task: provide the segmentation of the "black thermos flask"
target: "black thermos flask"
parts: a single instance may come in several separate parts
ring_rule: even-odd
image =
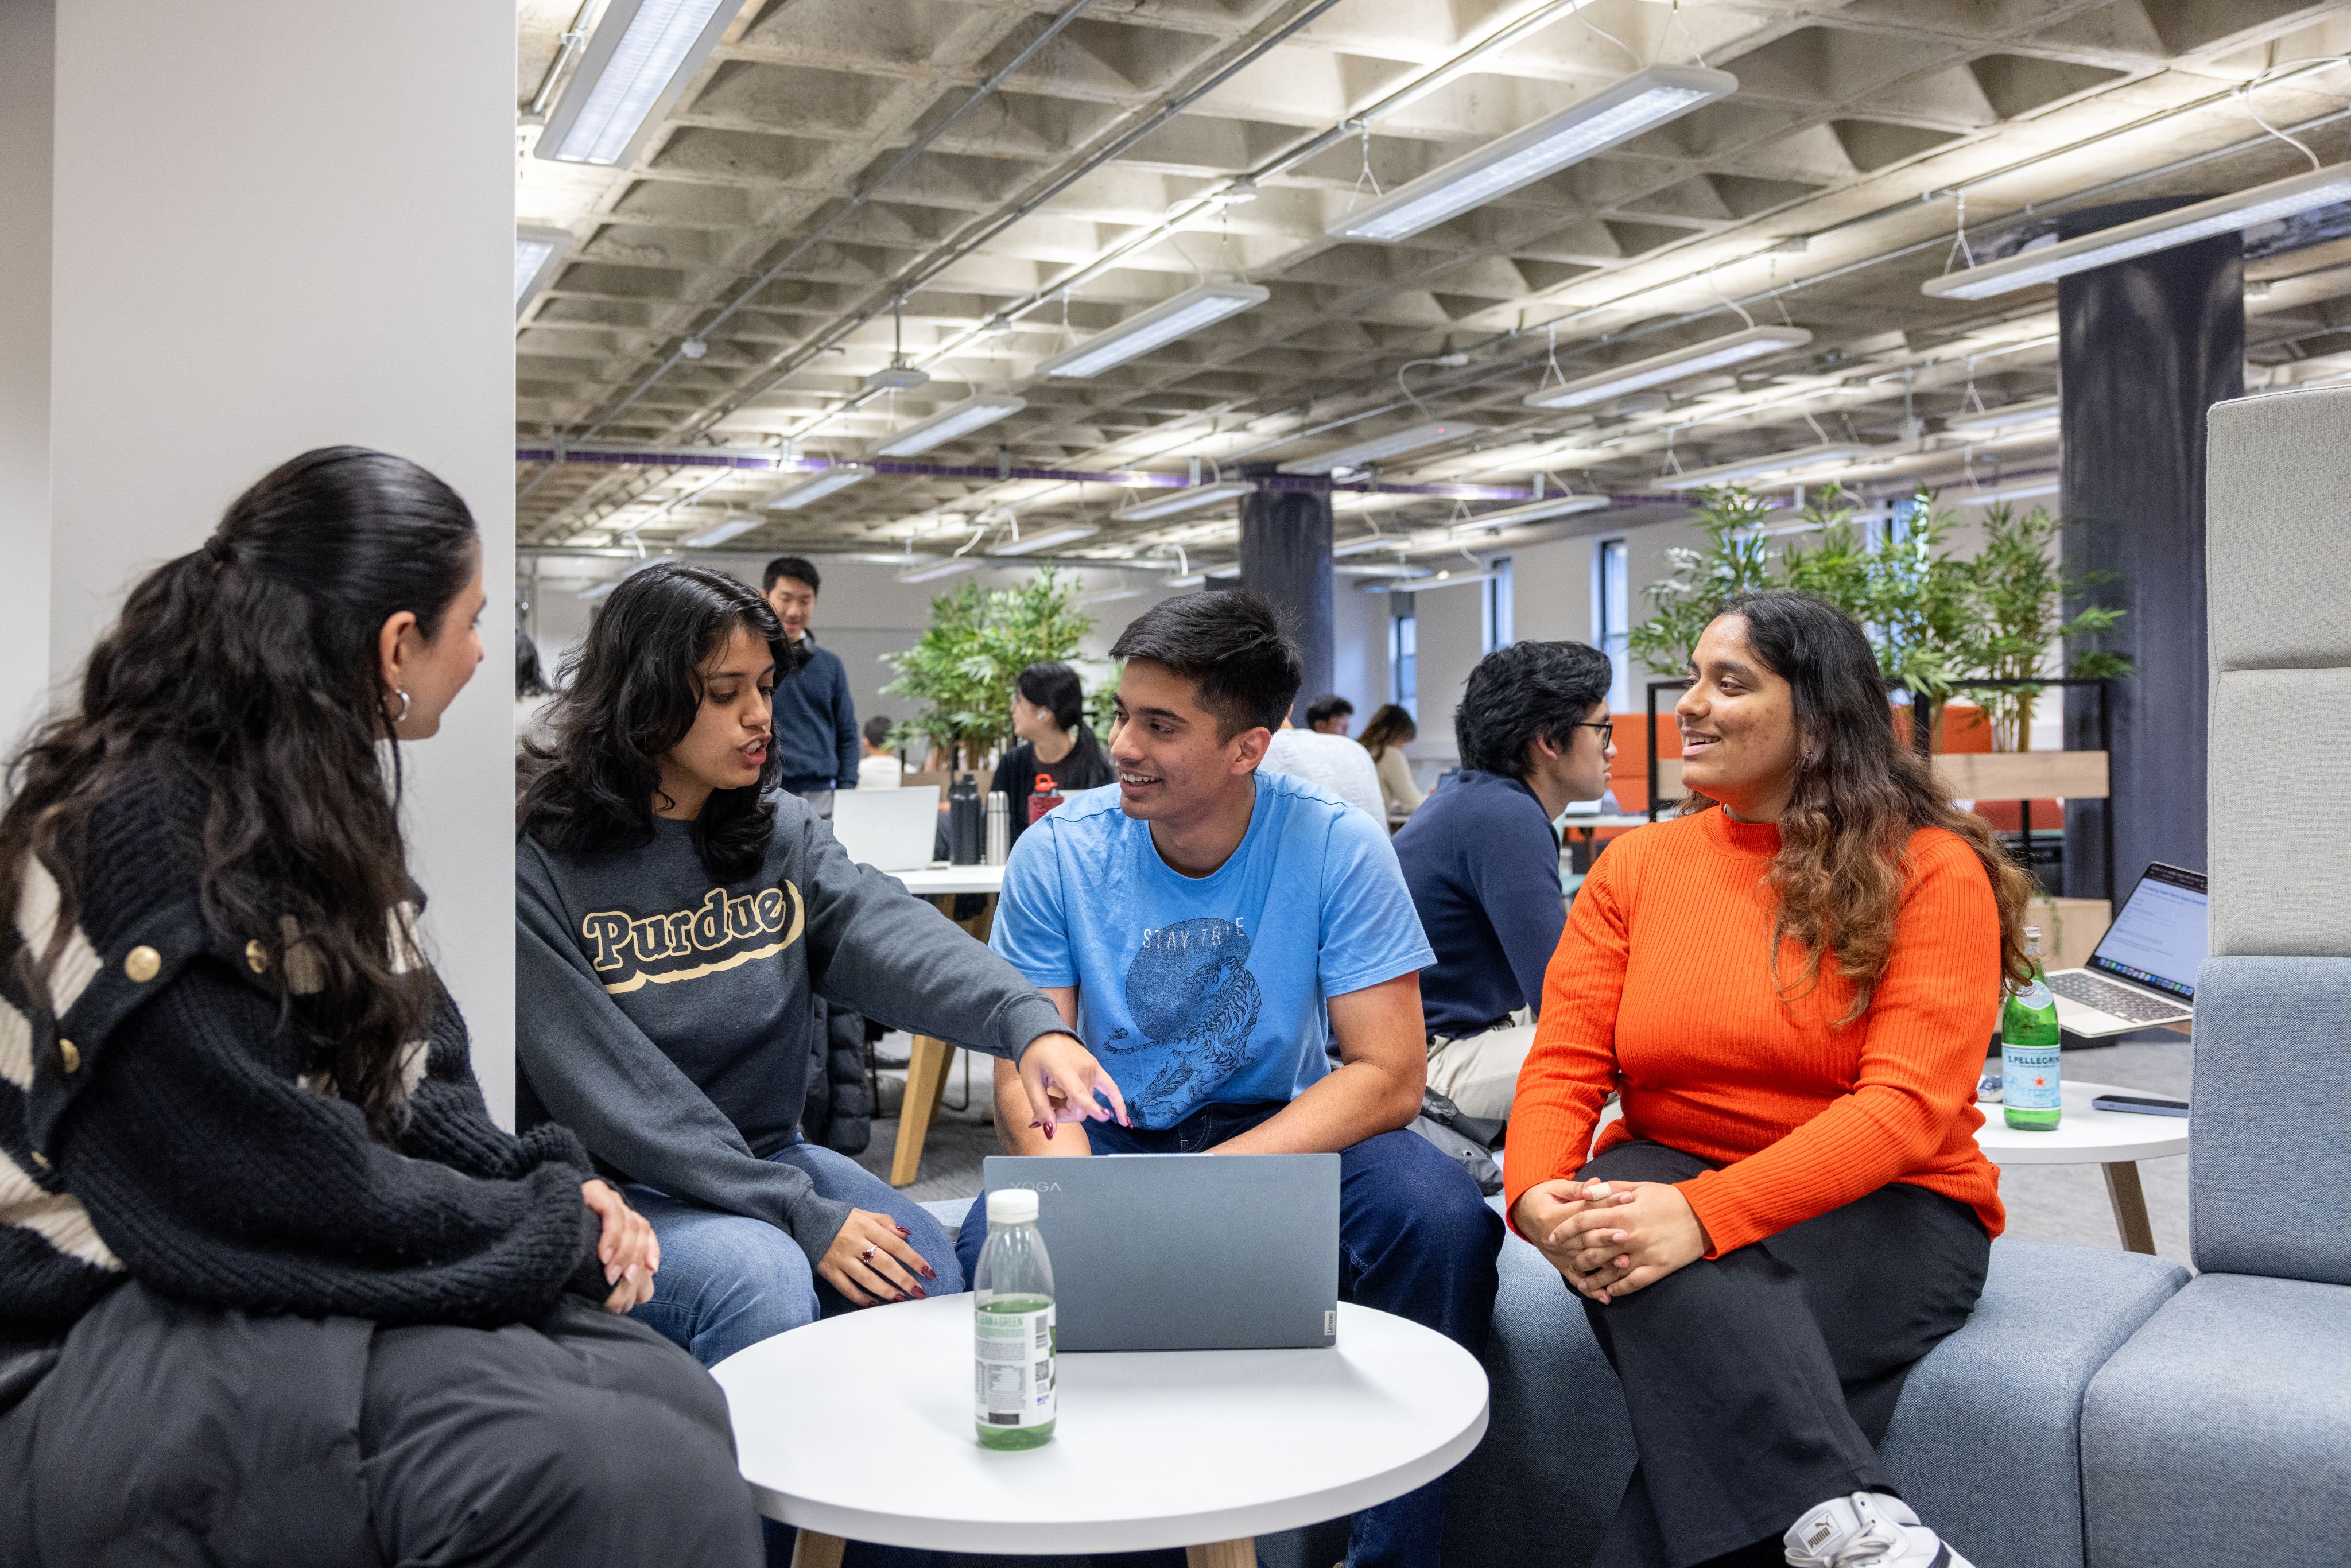
[[[976,865],[982,861],[985,843],[985,806],[976,776],[965,775],[955,778],[948,791],[950,854],[951,864]]]

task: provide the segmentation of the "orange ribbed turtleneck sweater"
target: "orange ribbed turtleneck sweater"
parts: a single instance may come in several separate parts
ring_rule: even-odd
[[[1540,1027],[1519,1081],[1508,1136],[1505,1190],[1510,1206],[1539,1181],[1573,1176],[1583,1163],[1607,1092],[1620,1092],[1624,1119],[1604,1131],[1593,1154],[1635,1138],[1657,1142],[1723,1165],[1679,1186],[1709,1237],[1709,1258],[1756,1241],[1897,1181],[1923,1186],[1972,1207],[1993,1237],[2004,1227],[1995,1169],[1977,1146],[1974,1092],[2001,998],[2000,924],[1990,880],[1967,843],[1944,829],[1917,830],[1907,844],[1907,883],[1888,965],[1863,1017],[1840,1030],[1831,1026],[1849,1009],[1854,989],[1824,963],[1818,990],[1783,1002],[1775,991],[1767,957],[1776,900],[1761,882],[1781,841],[1776,825],[1741,823],[1715,810],[1634,831],[1612,842],[1582,887],[1547,974]],[[1782,951],[1782,974],[1801,976],[1801,953],[1791,941]]]

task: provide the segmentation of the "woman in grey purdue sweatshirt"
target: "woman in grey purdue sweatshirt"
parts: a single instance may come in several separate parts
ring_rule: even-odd
[[[945,1233],[927,1214],[848,1158],[803,1141],[797,1124],[813,1051],[814,997],[1016,1061],[1041,1122],[1125,1114],[1115,1087],[1041,995],[1005,963],[893,880],[852,861],[804,802],[778,791],[769,692],[797,655],[764,600],[732,577],[667,563],[632,575],[605,601],[550,717],[554,742],[531,752],[517,831],[517,1032],[521,1121],[566,1124],[654,1228],[663,1260],[654,1298],[634,1312],[707,1364],[822,1313],[966,1288]]]

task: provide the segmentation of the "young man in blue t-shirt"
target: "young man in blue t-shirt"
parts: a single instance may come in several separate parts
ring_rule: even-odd
[[[1301,681],[1301,660],[1263,599],[1234,590],[1164,601],[1129,626],[1111,652],[1124,662],[1109,752],[1117,782],[1073,796],[1024,834],[1008,862],[990,944],[1052,1001],[1120,1083],[1132,1121],[1036,1123],[1014,1076],[996,1081],[998,1137],[1012,1154],[1337,1152],[1342,1157],[1341,1291],[1351,1301],[1424,1322],[1477,1352],[1490,1322],[1502,1226],[1460,1166],[1406,1129],[1419,1110],[1426,1064],[1417,973],[1433,959],[1383,826],[1308,781],[1258,768]],[[1355,1516],[1348,1560],[1353,1568],[1436,1568],[1442,1536],[1442,1480]],[[975,1268],[985,1225],[965,1225],[957,1249]]]

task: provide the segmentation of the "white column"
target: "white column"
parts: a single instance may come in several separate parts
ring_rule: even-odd
[[[283,459],[316,445],[354,442],[413,457],[447,480],[473,507],[486,549],[486,664],[434,739],[407,750],[412,868],[430,896],[428,937],[475,1033],[477,1066],[495,1109],[510,1116],[513,1090],[511,636],[513,369],[511,287],[515,26],[512,8],[474,0],[406,0],[393,7],[303,0],[237,0],[234,5],[158,5],[150,0],[57,0],[50,653],[60,672],[77,663],[137,575],[202,540],[235,494]]]
[[[50,199],[54,8],[52,0],[0,0],[0,753],[14,747],[27,724],[42,710],[48,674]]]

